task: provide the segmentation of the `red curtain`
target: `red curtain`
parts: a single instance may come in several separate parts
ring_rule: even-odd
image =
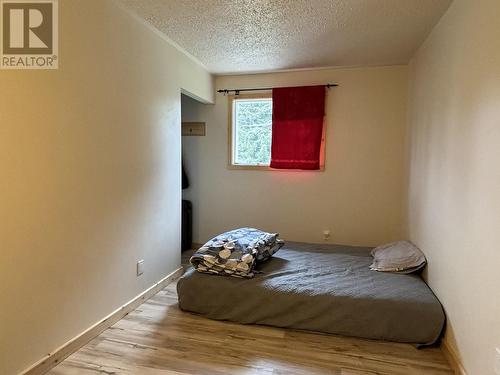
[[[309,86],[305,87],[290,87],[273,89],[272,142],[270,167],[280,169],[293,169],[316,170],[320,168],[320,152],[323,129],[323,124],[325,100],[325,86]]]

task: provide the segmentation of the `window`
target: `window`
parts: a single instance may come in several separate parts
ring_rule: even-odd
[[[230,134],[229,157],[230,167],[246,169],[248,168],[261,169],[268,169],[270,164],[271,152],[272,128],[272,101],[271,94],[266,95],[241,95],[229,97],[229,136]]]
[[[268,170],[278,170],[270,168],[271,161],[271,157],[273,105],[272,92],[265,94],[258,94],[232,95],[228,97],[228,117],[229,121],[228,128],[228,168],[233,169]],[[321,141],[320,160],[320,166],[319,170],[324,171],[325,151],[325,138],[326,126],[323,126],[323,132]]]

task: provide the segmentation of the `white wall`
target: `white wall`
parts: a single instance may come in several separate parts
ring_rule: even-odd
[[[12,375],[34,363],[176,269],[180,262],[180,92],[182,88],[207,101],[213,100],[213,81],[209,74],[111,1],[93,0],[60,1],[60,69],[53,71],[0,71],[0,302],[0,374]],[[145,274],[137,279],[135,269],[137,259],[145,259]]]
[[[410,105],[409,221],[408,229],[411,240],[426,252],[429,261],[427,277],[429,283],[443,304],[448,318],[446,341],[457,353],[469,375],[493,375],[495,347],[500,347],[500,229],[500,40],[500,2],[496,0],[456,0],[416,55],[411,64],[412,85]]]
[[[183,196],[193,202],[194,218],[194,242],[203,242],[222,231],[241,226],[253,226],[280,233],[284,239],[313,242],[323,242],[323,229],[331,229],[332,235],[331,242],[364,245],[374,245],[401,238],[401,228],[404,172],[404,148],[407,95],[407,66],[375,68],[320,70],[237,76],[216,77],[216,88],[263,87],[309,85],[337,82],[341,86],[329,90],[326,109],[327,113],[326,168],[324,172],[299,172],[231,170],[227,169],[227,131],[228,125],[227,98],[220,94],[216,95],[216,104],[205,106],[184,100],[183,115],[185,121],[207,121],[207,133],[206,137],[183,137],[185,163],[192,185]]]

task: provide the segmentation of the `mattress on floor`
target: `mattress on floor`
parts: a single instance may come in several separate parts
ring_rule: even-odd
[[[268,261],[257,268],[261,273],[250,279],[242,279],[198,273],[191,267],[177,284],[179,305],[182,310],[197,313],[211,319],[231,321],[246,324],[258,324],[323,332],[334,334],[417,344],[432,344],[439,338],[445,321],[444,313],[440,303],[420,276],[376,272],[369,269],[372,259],[369,248],[334,245],[324,245],[289,242]]]

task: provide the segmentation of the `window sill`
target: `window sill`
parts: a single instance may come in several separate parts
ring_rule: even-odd
[[[325,170],[325,166],[323,165],[319,167],[321,168],[317,170],[313,170],[291,169],[278,169],[272,168],[269,166],[261,165],[263,166],[243,165],[239,165],[229,164],[227,168],[230,170],[246,170],[263,171],[286,172],[324,172]]]
[[[228,164],[228,169],[233,170],[270,170],[268,171],[275,170],[275,169],[270,168],[269,166],[263,165],[238,165],[230,164],[229,166]]]

